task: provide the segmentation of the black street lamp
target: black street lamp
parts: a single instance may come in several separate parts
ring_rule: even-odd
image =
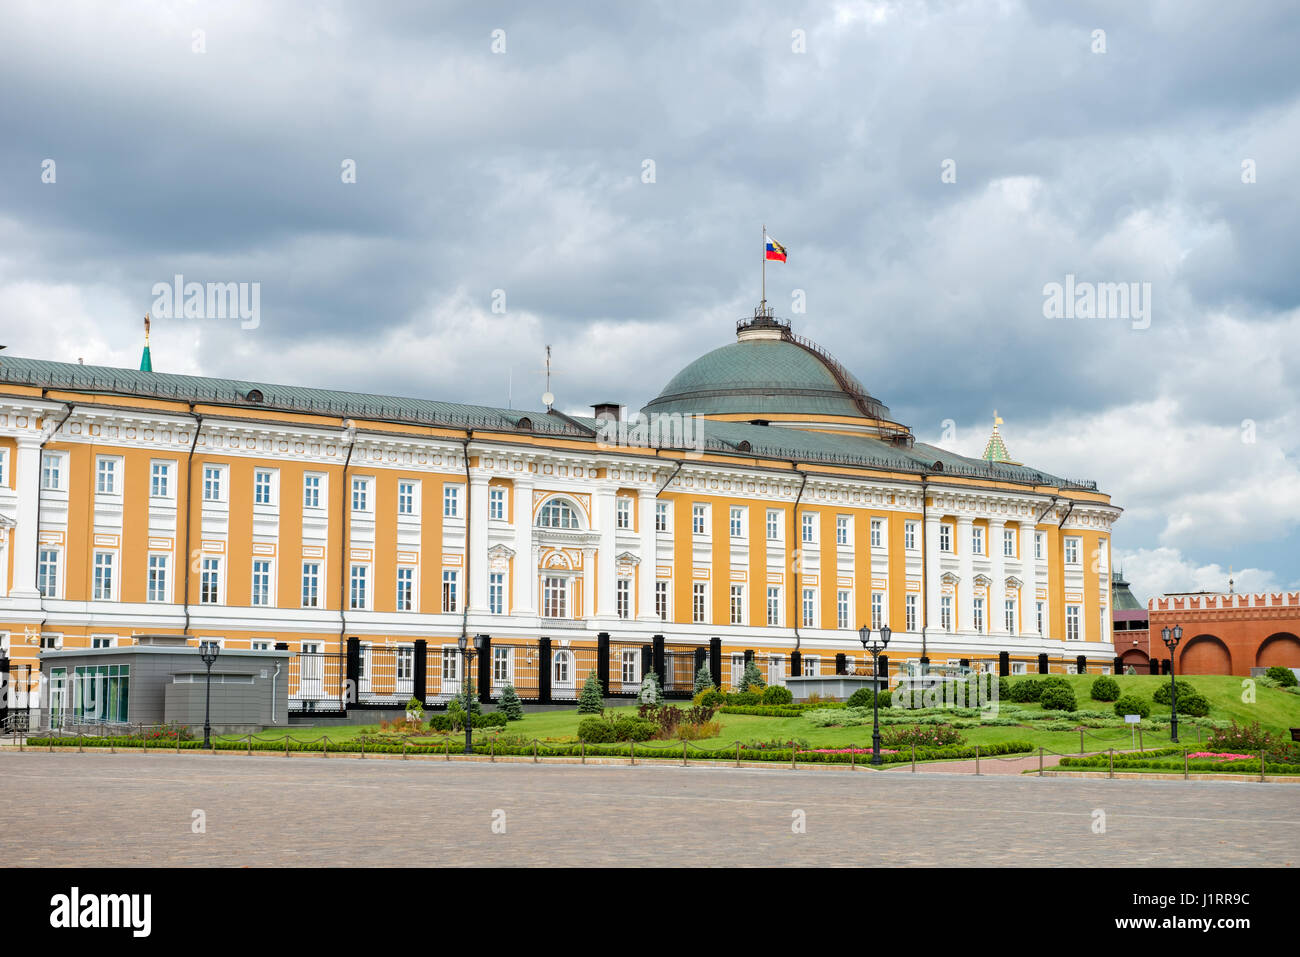
[[[1161,636],[1170,653],[1171,701],[1171,743],[1178,743],[1178,733],[1176,703],[1175,658],[1175,649],[1182,637],[1182,629],[1180,625],[1175,625],[1172,630],[1167,626],[1162,629]]]
[[[201,641],[199,647],[199,654],[207,669],[205,703],[205,715],[203,748],[210,749],[210,705],[211,671],[219,653],[219,644],[214,641]]]
[[[871,762],[874,766],[882,764],[878,715],[878,703],[880,691],[879,664],[879,655],[888,645],[891,635],[891,629],[887,624],[880,628],[880,641],[872,641],[872,630],[864,624],[859,631],[860,640],[865,651],[870,651],[873,659],[873,680],[874,684],[873,703],[873,754]]]
[[[465,735],[464,754],[468,755],[472,753],[472,730],[471,687],[472,663],[478,652],[482,650],[486,636],[481,634],[476,635],[473,640],[473,646],[471,650],[467,635],[463,634],[458,638],[458,645],[465,662]]]

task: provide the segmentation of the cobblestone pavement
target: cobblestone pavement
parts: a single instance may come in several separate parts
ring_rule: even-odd
[[[865,771],[502,764],[218,755],[7,753],[0,754],[0,860],[7,866],[274,865],[329,866],[370,865],[954,865],[983,864],[1295,866],[1300,860],[1300,810],[1295,789],[1280,785],[892,773]],[[206,833],[192,833],[193,811],[205,812]],[[1094,833],[1095,811],[1105,813],[1105,833]],[[795,833],[801,811],[807,832]],[[505,834],[492,830],[504,815]]]

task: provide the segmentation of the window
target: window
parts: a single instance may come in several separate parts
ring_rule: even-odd
[[[504,614],[505,573],[499,572],[493,572],[489,574],[488,595],[489,613],[496,615]]]
[[[313,474],[305,474],[304,481],[303,508],[320,508],[322,476]]]
[[[223,469],[217,466],[204,466],[203,473],[203,501],[215,502],[222,500],[222,475]]]
[[[116,473],[117,459],[101,457],[97,459],[96,490],[97,494],[111,495],[116,494]]]
[[[568,586],[567,579],[560,577],[546,577],[543,582],[543,616],[550,618],[568,618]]]
[[[780,522],[781,511],[777,509],[768,509],[766,512],[766,537],[768,541],[779,541],[781,538],[781,520]]]
[[[59,551],[55,549],[40,549],[38,560],[38,575],[37,582],[40,593],[46,597],[57,597],[58,593],[59,561]]]
[[[731,683],[734,688],[741,688],[741,684],[743,679],[745,664],[745,659],[743,654],[732,653],[731,657]]]
[[[460,518],[460,497],[461,485],[444,485],[443,506],[443,513],[446,518]]]
[[[701,504],[694,504],[692,507],[692,533],[695,535],[703,535],[707,534],[707,526],[708,506]]]
[[[154,498],[165,498],[170,497],[170,464],[161,462],[153,462],[151,466],[150,496]]]
[[[809,628],[816,627],[816,590],[813,588],[804,588],[802,591],[802,625]]]
[[[985,529],[981,526],[972,526],[972,554],[977,556],[985,554]]]
[[[492,680],[494,685],[503,686],[512,682],[512,649],[508,647],[493,647],[492,652]]]
[[[201,560],[200,585],[200,604],[218,604],[220,600],[221,568],[221,559],[213,557],[206,557]]]
[[[1099,617],[1099,622],[1098,641],[1107,641],[1109,637],[1107,633],[1110,621],[1107,609],[1104,605],[1100,610]]]
[[[553,660],[553,685],[560,687],[569,686],[572,680],[572,652],[563,650],[555,652]]]
[[[707,583],[695,582],[692,585],[692,620],[696,623],[703,623],[707,621]]]
[[[1036,601],[1036,621],[1037,631],[1039,635],[1044,635],[1045,605],[1045,601]]]
[[[621,652],[620,659],[620,676],[623,686],[639,686],[641,679],[640,669],[641,659],[640,651],[632,649],[626,649]]]
[[[1066,604],[1066,639],[1072,641],[1080,640],[1081,636],[1080,631],[1081,622],[1080,617],[1080,605]]]
[[[396,650],[395,665],[396,679],[398,693],[411,693],[414,674],[414,648],[409,646],[398,646]]]
[[[1004,529],[1003,534],[1003,553],[1004,557],[1010,557],[1014,558],[1016,553],[1016,533],[1014,529]]]
[[[361,564],[352,564],[350,578],[350,608],[357,610],[363,610],[367,608],[368,594],[368,566]]]
[[[666,581],[655,581],[655,606],[656,614],[662,621],[667,621],[669,616],[669,583]]]
[[[984,633],[985,609],[985,598],[976,596],[973,600],[973,624],[974,630],[978,633]]]
[[[916,632],[918,629],[918,610],[919,596],[912,594],[905,595],[905,630],[908,632]]]
[[[729,511],[730,525],[730,537],[735,538],[744,538],[744,522],[745,508],[738,506],[731,506]]]
[[[114,591],[114,571],[115,553],[102,552],[94,552],[92,600],[109,601],[113,599]]]
[[[458,572],[454,570],[444,570],[442,576],[442,612],[447,613],[453,613],[459,611],[458,596]]]
[[[254,471],[254,505],[274,505],[273,496],[273,474],[271,470],[259,469]]]
[[[616,498],[615,521],[616,528],[626,530],[632,528],[632,511],[631,507],[632,503],[631,499],[624,496]]]
[[[45,453],[42,457],[42,475],[41,488],[47,490],[61,490],[62,460],[62,455],[55,453]]]
[[[619,578],[616,582],[616,614],[620,619],[631,619],[631,578]]]
[[[313,608],[320,607],[319,581],[320,577],[320,562],[304,562],[302,568],[302,608]]]
[[[768,658],[767,681],[769,685],[784,685],[785,676],[784,670],[783,657],[779,655],[773,655]]]
[[[461,656],[457,647],[444,647],[442,651],[442,672],[441,676],[444,683],[443,691],[454,690],[454,684],[459,683]],[[453,688],[449,689],[446,683],[453,683]]]
[[[8,487],[8,449],[0,449],[0,487]]]
[[[1011,662],[1011,673],[1014,675],[1022,675],[1026,673],[1026,663],[1017,661],[1019,662]]]
[[[770,626],[780,626],[782,623],[781,604],[781,590],[779,586],[769,586],[767,589],[767,624]]]
[[[1035,532],[1034,537],[1034,556],[1035,560],[1042,560],[1045,558],[1046,544],[1045,532]]]
[[[147,602],[166,602],[168,598],[168,572],[169,556],[160,554],[152,554],[148,556],[147,579]]]
[[[730,623],[734,625],[743,625],[745,621],[745,603],[744,599],[745,585],[733,584],[730,587]]]
[[[655,515],[655,528],[656,532],[664,532],[668,531],[669,525],[669,507],[668,503],[662,502],[656,502]]]
[[[1081,558],[1081,539],[1077,537],[1066,537],[1064,540],[1065,563],[1071,565],[1080,564]]]
[[[817,540],[815,539],[816,517],[814,514],[805,513],[801,517],[801,527],[802,531],[801,540],[806,543],[813,543]]]
[[[871,594],[871,614],[872,628],[877,630],[882,627],[884,620],[884,593],[876,591]]]
[[[272,642],[269,640],[253,639],[250,643],[250,649],[256,651],[268,651],[272,650]]]
[[[952,552],[952,525],[941,523],[939,527],[939,548],[941,552]]]
[[[416,514],[416,483],[411,480],[399,480],[398,485],[398,514],[412,516]]]
[[[1016,600],[1012,598],[1005,599],[1005,627],[1007,632],[1013,635],[1017,633],[1016,624]]]
[[[369,512],[369,488],[370,482],[369,478],[353,477],[352,482],[352,512]]]
[[[940,621],[942,629],[949,634],[953,631],[953,599],[951,595],[942,595],[940,602]]]
[[[817,656],[803,656],[802,661],[802,668],[804,676],[820,676],[820,658]]]
[[[253,560],[252,567],[252,579],[251,604],[257,606],[269,606],[271,602],[271,561],[263,559]]]
[[[498,486],[492,486],[489,490],[489,519],[496,521],[504,521],[506,518],[506,489]]]
[[[542,507],[539,513],[538,520],[538,527],[564,529],[576,529],[581,528],[577,513],[571,504],[563,499],[549,499]]]
[[[842,629],[847,629],[851,627],[850,622],[851,592],[842,589],[837,591],[837,599],[836,603],[837,613],[837,628]]]
[[[870,523],[870,546],[873,548],[883,548],[883,519],[873,518]]]
[[[846,546],[850,544],[850,531],[851,525],[849,516],[837,516],[836,521],[836,544],[840,546]]]
[[[414,593],[414,566],[398,566],[396,577],[396,611],[412,611],[414,607],[413,597]]]
[[[111,648],[115,646],[116,642],[116,638],[112,636],[92,636],[91,641],[91,649]]]
[[[914,521],[908,521],[904,523],[904,548],[907,550],[913,550],[917,548],[917,537],[918,523]]]

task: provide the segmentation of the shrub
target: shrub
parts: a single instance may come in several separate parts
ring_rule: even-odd
[[[1042,690],[1045,691],[1049,688],[1054,687],[1061,687],[1072,688],[1070,683],[1064,676],[1056,675],[1043,677],[1038,679]]]
[[[711,673],[707,659],[700,666],[695,675],[694,684],[694,692],[697,696],[701,693],[708,690],[713,687],[713,682]]]
[[[580,714],[603,714],[604,709],[602,685],[595,671],[591,671],[587,678],[580,695],[577,710]]]
[[[1042,691],[1042,683],[1036,678],[1023,678],[1010,684],[1008,699],[1014,702],[1035,702],[1040,699]]]
[[[423,720],[424,712],[423,702],[413,696],[407,703],[405,707],[406,715],[407,720],[416,722],[417,724]]]
[[[1120,696],[1119,684],[1114,678],[1108,675],[1101,675],[1093,681],[1090,691],[1091,700],[1110,702],[1116,701]]]
[[[1262,728],[1257,720],[1250,725],[1238,725],[1234,719],[1228,729],[1215,729],[1208,737],[1207,744],[1211,750],[1227,750],[1238,751],[1245,749],[1256,751],[1277,744],[1274,735]]]
[[[863,687],[858,689],[849,698],[846,705],[850,708],[872,708],[875,695],[872,688]],[[892,693],[888,689],[880,693],[878,707],[883,708],[890,708],[892,701]]]
[[[750,691],[742,691],[726,695],[725,699],[728,704],[753,706],[761,704],[761,693]]]
[[[500,693],[498,711],[506,716],[507,720],[521,720],[524,715],[523,706],[512,684],[507,684]]]
[[[1294,687],[1300,684],[1300,679],[1298,679],[1293,670],[1284,666],[1270,666],[1266,672],[1266,676],[1278,682],[1281,687]]]
[[[610,723],[617,741],[634,741],[639,742],[648,740],[654,737],[657,729],[656,725],[649,721],[636,716],[625,714],[615,715]]]
[[[1209,700],[1198,691],[1194,691],[1185,697],[1180,692],[1177,702],[1178,713],[1197,717],[1204,717],[1210,713],[1211,707]]]
[[[918,748],[929,747],[941,747],[964,744],[964,739],[957,729],[947,724],[940,725],[892,727],[882,729],[881,734],[882,745],[890,747],[909,746],[914,745]]]
[[[1044,688],[1040,698],[1040,703],[1045,710],[1066,711],[1074,711],[1077,703],[1073,690],[1068,684],[1054,685]]]
[[[783,705],[793,703],[793,696],[789,689],[780,685],[771,685],[765,689],[762,695],[762,703],[765,705]]]
[[[755,660],[752,658],[745,663],[740,685],[741,688],[747,691],[755,687],[761,692],[765,687],[765,683],[763,679],[759,668]]]
[[[1121,717],[1130,714],[1136,714],[1144,718],[1150,717],[1151,704],[1145,699],[1133,694],[1128,694],[1121,697],[1115,702],[1114,709],[1115,714]]]
[[[710,687],[704,691],[696,694],[693,700],[693,704],[697,706],[717,708],[727,703],[727,695],[715,687]]]
[[[588,743],[609,743],[616,740],[615,732],[611,724],[602,718],[590,717],[580,720],[578,727],[578,736],[581,741]]]
[[[1000,700],[1009,700],[1009,693],[1010,683],[1009,678],[1001,675],[998,679],[998,694]]]
[[[1171,688],[1169,683],[1162,682],[1157,687],[1152,696],[1155,702],[1162,705],[1169,706],[1171,702]],[[1191,683],[1180,679],[1176,679],[1177,691],[1180,706],[1185,697],[1189,697],[1199,693]]]

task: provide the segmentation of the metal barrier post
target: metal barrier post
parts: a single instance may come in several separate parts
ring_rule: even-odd
[[[792,761],[791,766],[792,770],[797,769],[796,762],[796,757],[797,751],[796,747],[792,741]]]
[[[580,745],[581,763],[585,765],[585,741],[580,741]]]
[[[631,764],[633,766],[635,766],[635,759],[634,742],[629,740],[629,748]]]
[[[79,730],[78,739],[78,753],[84,753],[84,733]]]
[[[404,737],[402,745],[402,760],[408,760],[408,748],[409,742]]]
[[[1265,782],[1265,751],[1261,747],[1260,754],[1260,781],[1261,783]]]
[[[1114,776],[1113,763],[1114,749],[1113,747],[1108,750],[1108,775],[1113,780]]]
[[[323,745],[323,758],[328,758],[328,734],[322,735]]]
[[[285,757],[290,757],[290,750],[289,745],[290,737],[286,731],[284,740],[285,742]]]
[[[687,763],[686,748],[686,742],[684,738],[681,740],[682,750],[682,766],[685,767]]]
[[[980,776],[980,759],[979,746],[975,745],[975,772],[976,776]],[[1041,766],[1040,768],[1040,775],[1041,773]]]
[[[1084,734],[1083,728],[1080,728],[1080,753],[1081,755],[1085,753]]]
[[[533,739],[533,759],[534,763],[538,763],[538,744],[537,739]]]
[[[1188,753],[1184,750],[1183,754],[1184,776],[1184,780],[1189,780],[1188,767]]]
[[[741,745],[739,741],[737,741],[736,746],[736,753],[735,766],[738,767],[740,766],[740,757]]]
[[[1137,727],[1138,739],[1138,749],[1140,752],[1144,750],[1143,739],[1143,732],[1140,723]]]
[[[911,749],[911,767],[912,773],[916,773],[916,753],[915,742],[912,742]]]
[[[489,739],[489,744],[490,762],[494,763],[495,758],[494,755],[495,738]]]
[[[252,750],[253,736],[250,732],[247,737],[248,737],[248,747],[247,752],[251,757]]]
[[[1039,771],[1038,776],[1043,776],[1044,766],[1044,748],[1040,745],[1039,752]]]

